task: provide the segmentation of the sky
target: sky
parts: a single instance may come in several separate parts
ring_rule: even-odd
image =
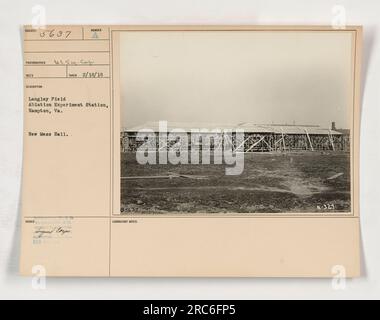
[[[150,121],[165,120],[171,122],[199,122],[234,123],[249,122],[259,124],[309,124],[331,127],[331,122],[335,120],[337,128],[350,128],[352,113],[352,36],[351,32],[301,31],[172,31],[167,32],[155,31],[120,32],[120,77],[121,99],[121,128],[129,128]]]

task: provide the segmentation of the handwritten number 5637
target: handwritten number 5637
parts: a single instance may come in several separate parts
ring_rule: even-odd
[[[43,38],[48,38],[46,37],[53,38],[62,38],[66,39],[70,36],[71,32],[71,31],[68,30],[66,31],[51,29],[53,30],[44,30],[40,32],[40,37]]]

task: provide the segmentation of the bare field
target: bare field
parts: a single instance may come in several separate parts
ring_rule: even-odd
[[[121,180],[121,213],[179,213],[279,213],[300,212],[309,213],[350,212],[350,159],[348,154],[336,153],[304,152],[306,153],[246,153],[243,174],[235,176],[225,176],[225,165],[170,165],[141,165],[136,162],[135,153],[121,153],[121,177],[128,177]]]

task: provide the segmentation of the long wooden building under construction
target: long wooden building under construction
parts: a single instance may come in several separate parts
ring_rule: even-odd
[[[232,132],[230,136],[230,142],[234,149],[246,152],[285,152],[308,151],[338,151],[349,152],[350,148],[350,137],[349,130],[339,130],[335,128],[335,123],[333,122],[331,128],[324,128],[315,125],[253,124],[248,122],[232,125],[209,123],[186,123],[170,122],[165,126],[164,131],[168,133],[175,129],[180,129],[184,134],[189,136],[188,139],[183,139],[187,143],[178,144],[178,141],[169,141],[162,146],[158,137],[160,131],[162,136],[163,130],[159,126],[159,122],[148,122],[142,125],[130,128],[125,128],[121,130],[121,152],[134,152],[145,142],[137,139],[137,135],[145,132],[154,133],[157,137],[151,147],[156,150],[169,147],[175,144],[182,149],[190,148],[194,143],[198,144],[199,149],[209,148],[212,150],[227,142],[225,130]],[[237,145],[235,138],[235,133],[237,129],[244,130],[244,139]],[[200,132],[200,138],[195,141],[190,136],[195,130]],[[223,139],[216,139],[215,132],[219,132]]]

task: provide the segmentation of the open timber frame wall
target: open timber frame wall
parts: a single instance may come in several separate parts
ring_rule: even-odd
[[[244,132],[244,141],[237,145],[235,133],[225,136],[222,133],[219,138],[215,138],[215,134],[201,134],[201,138],[199,138],[195,141],[190,137],[190,133],[187,133],[188,137],[182,140],[179,136],[177,140],[167,140],[161,147],[157,132],[156,137],[148,148],[152,150],[161,150],[164,148],[172,148],[175,144],[175,148],[184,150],[196,146],[199,150],[206,149],[214,150],[223,147],[227,143],[231,144],[233,150],[248,152],[272,152],[313,151],[336,151],[349,152],[350,148],[350,138],[349,134],[336,134],[332,133],[326,134],[309,134],[306,130],[304,134],[264,133]],[[142,141],[138,141],[137,136],[137,132],[123,131],[121,134],[121,152],[135,152],[143,143],[147,143],[148,138]]]

